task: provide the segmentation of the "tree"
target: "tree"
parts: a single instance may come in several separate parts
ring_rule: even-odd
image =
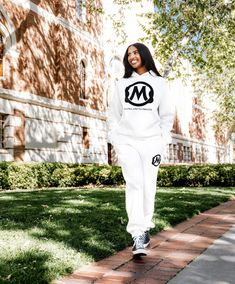
[[[194,87],[198,91],[202,90],[204,94],[213,93],[219,107],[219,109],[215,115],[217,131],[221,131],[230,128],[235,118],[235,39],[235,1],[226,0],[153,0],[154,8],[154,12],[143,15],[148,18],[150,24],[144,28],[146,35],[145,40],[149,40],[155,49],[155,53],[163,68],[164,75],[172,77],[181,76],[185,60],[191,63],[192,69]],[[128,4],[130,0],[116,0],[121,5]]]

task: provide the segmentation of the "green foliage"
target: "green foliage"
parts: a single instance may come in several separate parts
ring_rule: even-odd
[[[58,186],[58,181],[53,180],[52,176],[54,172],[58,169],[59,169],[63,168],[63,164],[59,163],[35,163],[34,168],[35,166],[35,170],[37,173],[37,186],[40,187],[47,187],[54,186],[54,184],[55,182]]]
[[[30,189],[48,187],[75,187],[91,185],[99,186],[112,185],[124,185],[124,180],[121,169],[119,166],[84,164],[45,163],[10,163],[2,162],[0,165],[0,189]],[[217,165],[174,165],[166,166],[162,165],[159,170],[158,177],[158,186],[162,187],[177,186],[235,186],[235,164],[219,164]]]
[[[192,187],[209,186],[235,186],[235,164],[219,164],[217,165],[190,165],[168,166],[162,166],[159,171],[158,178],[158,185],[163,187],[168,186],[188,186]]]
[[[52,186],[61,187],[70,187],[75,186],[75,180],[74,169],[69,167],[66,164],[64,167],[55,169],[56,170],[52,173],[51,180],[51,184]]]
[[[37,172],[36,172],[34,167],[32,164],[18,163],[13,163],[9,165],[8,170],[8,179],[9,187],[12,189],[26,189],[35,188],[38,186],[37,179]]]
[[[8,165],[10,165],[6,162],[1,162],[0,165],[0,189],[7,189],[9,188],[8,177]]]

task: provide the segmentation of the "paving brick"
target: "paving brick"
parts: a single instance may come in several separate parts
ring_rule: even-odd
[[[171,241],[174,240],[188,242],[193,240],[194,238],[195,240],[195,235],[183,233],[179,234],[173,238],[172,239]]]
[[[178,234],[180,233],[176,230],[174,229],[170,229],[168,230],[164,230],[158,233],[158,237],[159,236],[166,239],[167,240],[177,235]]]
[[[71,274],[70,276],[64,277],[63,281],[78,281],[78,280],[82,281],[93,282],[99,278],[97,277],[96,277],[85,275],[79,275]]]
[[[97,263],[97,266],[104,267],[109,270],[118,268],[118,267],[124,263],[128,262],[129,261],[123,260],[121,258],[117,260],[118,259],[107,258],[109,259],[106,259],[102,260]],[[131,261],[131,258],[130,259]]]
[[[136,276],[136,272],[132,272],[122,271],[118,270],[120,271],[116,271],[112,270],[114,271],[109,271],[108,273],[104,274],[103,278],[105,279],[116,280],[125,280],[132,279]]]
[[[195,236],[203,234],[205,230],[204,228],[201,228],[197,226],[192,226],[194,227],[191,227],[185,230],[184,233],[186,234],[190,234],[194,236],[195,238]]]
[[[92,279],[96,279],[101,277],[104,273],[102,272],[96,272],[88,271],[85,271],[81,272],[74,273],[69,277],[71,278],[78,279],[84,277],[86,277]]]
[[[85,266],[74,272],[74,274],[84,272],[94,272],[105,273],[110,270],[108,269],[110,268],[103,266],[99,266],[98,263],[95,264],[87,266]]]
[[[130,262],[126,264],[125,265],[120,267],[117,271],[119,271],[119,269],[122,271],[126,271],[139,273],[143,273],[147,271],[153,267],[155,264],[156,266],[156,262],[148,262],[142,263],[144,262],[139,263],[135,262]]]
[[[115,279],[110,280],[110,279],[103,278],[95,282],[95,284],[125,284],[130,283],[125,280]]]
[[[147,276],[145,277],[139,278],[135,280],[132,282],[129,283],[132,284],[163,284],[168,283],[164,280],[153,278],[151,278]]]
[[[66,278],[63,282],[63,284],[92,284],[93,282],[93,281],[82,279],[70,279],[66,280]]]
[[[146,277],[152,278],[155,279],[164,280],[168,280],[170,279],[177,274],[177,271],[171,270],[166,270],[154,269],[156,270],[152,270],[147,273],[146,272]]]
[[[223,235],[226,231],[226,230],[219,228],[213,228],[212,230],[208,231],[206,231],[203,235],[203,236],[212,237],[218,238],[219,237]]]
[[[184,248],[185,244],[185,241],[177,240],[171,239],[173,240],[170,240],[159,245],[158,249],[163,249],[174,250],[182,248]]]
[[[169,257],[165,259],[167,263],[168,262],[172,264],[171,265],[172,267],[176,267],[180,269],[181,269],[187,266],[190,261],[185,260],[181,259],[171,258],[173,257]]]
[[[161,236],[157,235],[155,236],[151,236],[151,241],[150,248],[153,248],[166,241],[167,239],[168,238]]]
[[[161,268],[168,268],[177,269],[178,271],[180,270],[188,264],[189,263],[181,260],[164,259],[161,263],[158,264],[158,267]]]
[[[191,251],[176,251],[169,254],[168,258],[173,259],[181,260],[185,261],[189,261],[188,262],[192,260],[198,256],[198,254]]]
[[[162,249],[157,247],[152,250],[148,252],[148,256],[146,257],[158,258],[156,259],[161,259],[167,256],[170,252],[168,249]]]

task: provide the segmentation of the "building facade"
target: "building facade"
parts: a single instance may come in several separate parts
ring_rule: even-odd
[[[0,161],[21,161],[85,163],[116,163],[115,154],[111,145],[107,143],[106,112],[109,100],[112,95],[115,81],[123,76],[123,67],[122,60],[125,49],[130,44],[140,40],[144,35],[142,27],[148,24],[142,14],[153,11],[153,0],[144,0],[137,3],[131,3],[124,8],[108,0],[70,0],[66,1],[24,0],[0,0]],[[175,119],[172,131],[172,140],[165,150],[164,164],[189,163],[205,163],[234,162],[234,136],[229,140],[229,144],[213,130],[213,112],[216,107],[208,97],[208,101],[203,101],[195,94],[190,81],[177,79],[170,82],[170,91],[174,94],[176,105]],[[99,12],[103,9],[104,13]]]
[[[52,162],[107,163],[106,118],[106,99],[104,91],[105,68],[104,63],[104,54],[101,37],[103,28],[100,10],[103,6],[100,0],[83,1],[79,0],[60,1],[32,0],[1,0],[0,5],[0,161],[39,161]]]

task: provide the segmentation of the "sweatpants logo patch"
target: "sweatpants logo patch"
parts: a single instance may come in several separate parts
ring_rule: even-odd
[[[160,164],[161,160],[161,156],[162,155],[159,154],[155,155],[152,159],[152,165],[157,166]]]

